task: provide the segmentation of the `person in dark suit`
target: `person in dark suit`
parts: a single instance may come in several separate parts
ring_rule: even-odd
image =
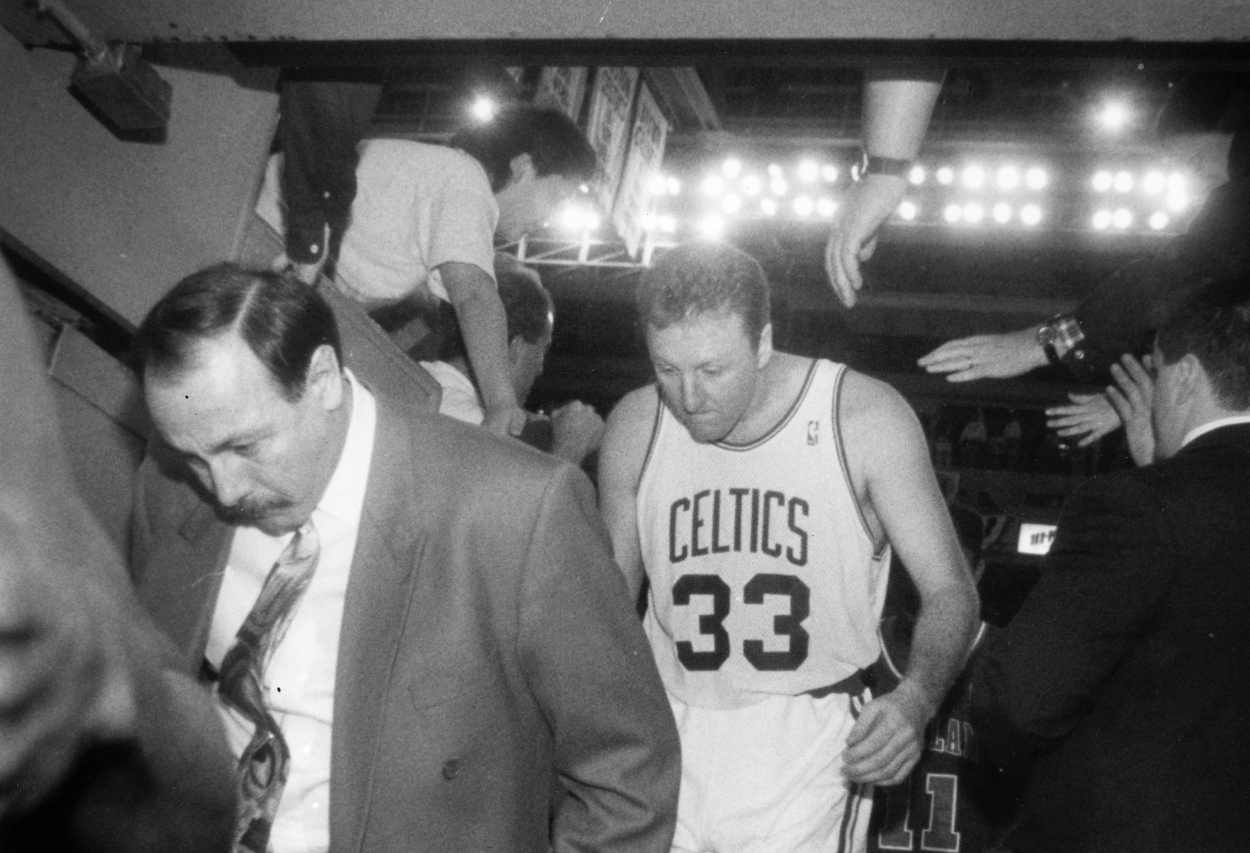
[[[142,467],[135,512],[132,566],[140,597],[182,651],[184,670],[217,682],[216,693],[240,767],[239,849],[360,851],[667,851],[672,838],[680,754],[671,713],[584,476],[570,465],[447,418],[397,411],[341,368],[335,324],[322,298],[292,277],[225,264],[186,278],[156,305],[141,326],[136,344],[146,400],[161,442]]]
[[[1138,469],[1092,478],[1073,494],[1064,509],[1042,578],[1011,623],[988,641],[973,681],[974,721],[984,759],[1008,763],[1032,756],[1037,763],[1006,845],[1014,851],[1243,851],[1250,835],[1250,680],[1250,571],[1250,287],[1250,278],[1209,282],[1161,324],[1152,353],[1156,374],[1144,393],[1152,411],[1155,462]]]
[[[177,671],[176,651],[138,606],[119,555],[73,485],[45,374],[37,363],[35,341],[27,325],[27,313],[6,265],[0,260],[0,390],[6,401],[0,433],[0,850],[131,853],[179,850],[195,853],[227,850],[234,807],[229,757],[220,724],[203,689]]]

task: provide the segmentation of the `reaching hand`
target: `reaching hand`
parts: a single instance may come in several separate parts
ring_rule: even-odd
[[[918,691],[905,682],[896,689],[873,700],[866,705],[848,736],[844,753],[844,773],[852,782],[895,786],[905,780],[921,756],[924,733],[930,714]]]
[[[553,454],[576,465],[580,465],[587,456],[601,445],[606,423],[598,414],[593,407],[580,401],[574,400],[555,410],[551,415],[553,435]]]
[[[855,305],[857,292],[864,285],[859,264],[870,259],[875,250],[879,228],[897,208],[903,197],[908,182],[903,178],[883,175],[871,175],[854,184],[835,221],[825,250],[825,267],[830,283],[841,302],[849,308]]]
[[[322,252],[319,259],[312,263],[301,263],[291,260],[285,251],[279,254],[271,264],[271,268],[276,271],[289,271],[306,284],[313,285],[326,264],[330,254],[328,248]],[[323,246],[328,247],[331,234],[328,223],[323,230]]]
[[[1046,408],[1047,427],[1056,430],[1058,435],[1064,437],[1082,436],[1078,442],[1079,447],[1088,446],[1121,426],[1121,419],[1105,393],[1083,394],[1069,393],[1071,404]]]
[[[482,425],[495,434],[503,437],[520,435],[528,421],[528,416],[524,409],[514,404],[511,408],[502,408],[486,411]]]
[[[965,382],[985,378],[1008,378],[1018,376],[1046,364],[1045,352],[1037,342],[1034,329],[1030,328],[1014,332],[974,336],[949,341],[919,359],[917,363],[931,373],[945,373],[949,382]]]
[[[1125,425],[1126,437],[1131,455],[1138,467],[1154,462],[1155,444],[1151,415],[1154,383],[1150,370],[1151,363],[1148,355],[1144,364],[1131,355],[1126,354],[1121,357],[1121,365],[1112,364],[1110,371],[1118,386],[1109,386],[1105,394]]]

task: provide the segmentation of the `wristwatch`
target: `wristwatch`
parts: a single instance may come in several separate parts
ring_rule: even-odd
[[[1061,363],[1055,344],[1058,334],[1054,325],[1050,320],[1038,327],[1035,336],[1036,341],[1043,350],[1049,363],[1056,365]]]
[[[912,165],[912,161],[908,159],[899,159],[869,155],[866,149],[862,149],[856,179],[859,180],[868,175],[882,175],[902,178],[906,176]]]

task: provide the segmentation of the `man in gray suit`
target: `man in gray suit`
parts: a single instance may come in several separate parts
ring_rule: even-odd
[[[137,498],[132,566],[141,598],[183,651],[185,668],[214,681],[231,744],[239,760],[239,849],[332,851],[503,850],[667,851],[672,837],[679,769],[676,736],[664,694],[583,475],[566,464],[443,417],[398,413],[343,369],[334,319],[319,296],[292,278],[221,264],[185,279],[152,309],[136,339],[144,390],[163,453],[144,461]]]

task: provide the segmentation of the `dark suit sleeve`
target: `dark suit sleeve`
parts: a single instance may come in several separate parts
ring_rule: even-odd
[[[999,763],[1044,749],[1070,733],[1092,706],[1095,694],[1151,620],[1170,581],[1173,547],[1158,497],[1135,475],[1093,479],[1070,497],[1060,520],[1057,535],[1041,579],[1010,624],[990,637],[973,678],[973,719],[984,759]]]
[[[568,795],[561,799],[554,818],[552,843],[555,851],[651,851],[667,853],[671,846],[680,773],[680,752],[673,718],[648,645],[631,605],[622,574],[611,558],[588,480],[569,465],[561,465],[545,494],[527,554],[520,629],[521,666],[554,734],[556,770]]]

